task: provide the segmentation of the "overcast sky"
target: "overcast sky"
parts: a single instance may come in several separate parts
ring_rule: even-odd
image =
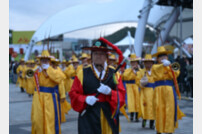
[[[17,31],[26,31],[37,30],[42,23],[49,17],[58,12],[64,9],[69,7],[74,6],[81,4],[84,4],[92,2],[100,3],[114,1],[112,0],[9,0],[9,29],[11,29]]]

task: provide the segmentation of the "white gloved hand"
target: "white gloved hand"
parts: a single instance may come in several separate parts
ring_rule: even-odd
[[[171,62],[165,59],[160,61],[162,62],[164,66],[168,66],[172,63]]]
[[[47,68],[51,65],[47,64],[42,64],[42,69],[49,69]]]
[[[148,79],[145,75],[145,77],[143,77],[140,81],[141,86],[143,86],[147,85],[148,81]]]
[[[92,106],[97,102],[95,101],[100,100],[94,96],[87,96],[85,101],[86,101],[87,104]]]
[[[42,72],[42,69],[39,65],[36,70],[38,69],[38,72]]]
[[[98,91],[99,92],[103,94],[108,95],[111,93],[111,88],[108,86],[101,83],[101,86],[97,89]]]

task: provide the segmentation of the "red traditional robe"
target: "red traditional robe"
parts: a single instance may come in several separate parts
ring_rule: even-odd
[[[118,101],[119,99],[119,108],[124,105],[125,101],[125,90],[120,76],[118,80],[118,84],[115,84],[114,81],[113,77],[110,77],[110,75],[113,75],[114,69],[110,68],[112,67],[107,67],[105,71],[106,71],[104,78],[101,81],[96,74],[92,66],[89,66],[85,68],[80,70],[75,78],[74,82],[70,91],[69,94],[71,101],[72,108],[76,111],[79,112],[79,121],[78,119],[79,134],[92,134],[90,133],[102,134],[103,132],[101,116],[103,111],[105,117],[111,129],[114,134],[118,133],[119,129],[118,129],[119,124],[112,117],[112,116],[116,111],[117,113],[117,107]],[[98,92],[97,90],[100,85],[100,81],[104,84],[109,86],[112,90],[111,95],[107,95],[101,94],[96,98],[100,99],[92,106],[89,106],[89,107],[86,112],[83,116],[81,116],[81,112],[85,109],[87,105],[85,101],[87,96],[90,95],[94,95]],[[118,115],[116,119],[117,121],[118,119]],[[117,95],[118,92],[118,97]]]

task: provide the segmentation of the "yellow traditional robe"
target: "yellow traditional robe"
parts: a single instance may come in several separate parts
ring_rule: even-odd
[[[64,122],[66,122],[65,114],[68,114],[68,111],[71,110],[71,104],[67,102],[66,97],[64,102],[60,102],[61,108],[61,120],[62,124]],[[59,85],[59,89],[64,92],[65,95],[66,90],[65,89],[65,85],[66,77],[62,70],[60,70],[62,69],[58,67],[56,68],[60,71],[61,75],[64,75],[65,79],[63,80],[62,81]]]
[[[142,76],[141,71],[137,71],[136,74],[135,74],[131,68],[127,69],[126,69],[122,75],[123,84],[124,83],[125,83],[127,95],[127,100],[128,110],[129,114],[131,112],[140,112],[140,102],[139,87],[140,85],[139,84],[141,76]]]
[[[176,105],[177,108],[175,108],[175,101],[176,103],[175,98],[176,98],[174,94],[176,94],[175,89],[173,91],[173,86],[166,84],[167,83],[172,83],[173,79],[173,77],[169,67],[162,66],[164,65],[162,64],[152,65],[152,75],[155,82],[154,99],[154,112],[156,123],[156,128],[157,132],[162,133],[173,133],[176,127],[177,128],[178,127],[177,120],[183,118],[181,117],[185,116],[183,112],[180,110],[178,105]],[[174,72],[177,79],[178,75],[179,77],[180,72],[179,70]],[[161,83],[165,83],[165,84],[164,85]],[[177,116],[175,116],[176,114],[177,112]],[[176,121],[175,123],[175,119],[176,117]]]
[[[66,97],[65,92],[59,88],[56,91],[55,88],[65,79],[64,75],[61,75],[60,71],[51,67],[50,66],[47,70],[48,77],[47,78],[43,72],[39,72],[39,78],[40,92],[34,91],[34,93],[32,105],[32,112],[31,116],[32,126],[32,134],[61,134],[60,121],[60,113],[58,99],[64,98]],[[45,92],[45,88],[46,90],[48,87],[48,91],[53,91],[53,93],[49,92]],[[59,92],[59,94],[60,98],[58,98],[58,94],[55,92]]]
[[[152,75],[149,74],[148,71],[147,71],[144,69],[142,70],[144,75],[146,72],[146,76],[148,79],[148,84],[144,86],[144,87],[140,85],[140,103],[141,111],[141,115],[137,115],[140,116],[144,119],[147,120],[154,120],[153,104],[154,87],[154,81]]]
[[[21,66],[23,65],[19,65],[16,71],[17,71],[18,77],[17,82],[19,83],[19,87],[21,87],[25,89],[26,87],[25,78],[24,80],[25,76],[25,73],[26,69],[25,65]],[[22,75],[22,78],[20,78],[19,74],[20,76],[20,71]]]
[[[27,78],[25,79],[26,85],[26,92],[31,95],[32,94],[34,94],[35,87],[35,83],[34,76],[29,78],[30,77],[24,76]],[[26,67],[26,71],[30,69],[34,69],[35,68]]]
[[[65,81],[66,85],[65,83],[66,87],[65,85],[66,92],[69,92],[70,91],[74,80],[74,79],[72,78],[76,76],[76,72],[73,66],[73,65],[70,64],[65,70],[64,72],[66,76],[66,83]]]

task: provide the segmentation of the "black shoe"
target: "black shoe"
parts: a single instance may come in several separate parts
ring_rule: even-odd
[[[135,122],[139,122],[139,119],[136,119]]]
[[[139,122],[138,115],[138,111],[136,114],[135,120],[136,118],[135,122]]]
[[[146,120],[142,120],[142,128],[145,128],[146,124]]]
[[[133,121],[134,113],[132,113],[134,112],[130,113],[130,121],[132,122]]]
[[[31,97],[33,95],[30,94],[27,96]]]
[[[21,92],[24,92],[24,90],[21,86]]]
[[[150,129],[154,129],[155,128],[154,125],[154,120],[150,120]]]

